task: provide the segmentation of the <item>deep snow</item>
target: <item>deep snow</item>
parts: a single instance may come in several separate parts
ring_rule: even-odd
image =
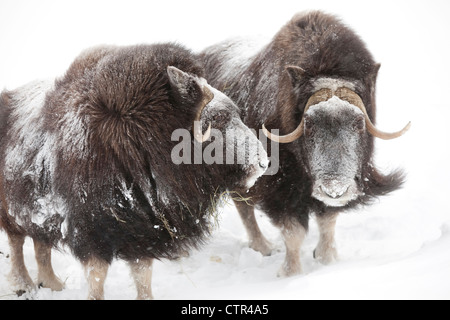
[[[46,78],[62,74],[72,60],[83,48],[102,43],[124,44],[178,41],[197,50],[235,35],[254,35],[272,36],[295,12],[315,8],[338,14],[363,37],[376,59],[382,63],[377,86],[378,127],[383,130],[399,130],[407,121],[412,120],[412,128],[404,137],[391,141],[376,141],[376,163],[385,170],[403,166],[408,175],[404,188],[363,209],[342,214],[337,223],[336,239],[340,260],[332,265],[324,266],[313,260],[312,253],[318,240],[318,231],[313,219],[301,253],[304,274],[290,278],[277,278],[276,274],[284,259],[284,247],[279,231],[273,227],[263,213],[258,212],[258,218],[263,232],[277,249],[272,256],[264,257],[249,248],[245,232],[234,206],[223,207],[219,225],[206,247],[178,261],[159,261],[155,263],[153,275],[153,292],[156,299],[450,299],[450,171],[448,165],[450,159],[448,121],[450,114],[450,103],[446,95],[450,84],[447,73],[450,69],[450,42],[448,38],[450,5],[447,1],[379,1],[370,11],[362,1],[245,1],[227,1],[225,6],[207,1],[184,1],[155,5],[139,1],[7,1],[0,2],[0,44],[0,88],[14,88],[37,78]],[[66,283],[66,289],[59,293],[42,288],[31,296],[36,299],[84,299],[87,295],[87,284],[80,264],[68,253],[53,251],[53,261],[56,272]],[[136,294],[127,266],[122,261],[115,261],[109,271],[105,287],[106,299],[133,299]],[[0,299],[23,299],[30,296],[16,297],[7,279],[10,266],[8,241],[5,234],[0,231]],[[27,265],[33,279],[37,276],[32,241],[27,240],[24,250]]]

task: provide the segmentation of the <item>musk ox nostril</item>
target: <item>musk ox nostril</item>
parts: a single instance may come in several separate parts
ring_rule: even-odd
[[[334,199],[338,199],[340,198],[347,192],[348,188],[349,187],[331,188],[327,188],[327,187],[322,185],[321,188],[322,191],[328,196]]]
[[[338,194],[334,192],[330,194],[328,194],[328,195],[333,198],[335,199],[339,199],[342,195],[343,194]]]
[[[265,162],[261,161],[260,163],[259,161],[259,166],[263,169],[267,169],[268,165],[268,162]]]

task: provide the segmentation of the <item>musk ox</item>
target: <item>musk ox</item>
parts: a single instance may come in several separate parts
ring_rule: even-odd
[[[200,55],[205,67],[207,81],[229,96],[242,110],[245,124],[252,128],[263,128],[267,137],[279,142],[279,171],[274,175],[266,175],[258,181],[250,193],[255,204],[271,218],[272,222],[280,228],[286,245],[286,258],[279,275],[293,275],[301,272],[299,250],[308,228],[309,214],[315,212],[320,232],[320,238],[314,253],[315,258],[327,264],[338,257],[334,241],[334,229],[338,213],[362,204],[369,204],[374,197],[386,194],[400,187],[405,177],[400,169],[388,174],[382,174],[373,164],[374,137],[389,139],[398,137],[409,128],[409,123],[403,130],[393,133],[382,132],[375,127],[375,84],[379,67],[361,39],[336,17],[316,11],[295,15],[274,37],[271,41],[261,48],[241,39],[227,41],[207,48]],[[270,243],[265,239],[257,225],[253,208],[242,203],[236,204],[249,236],[251,248],[270,255]],[[271,134],[270,129],[279,129],[282,136]]]
[[[174,43],[123,47],[99,47],[85,51],[72,64],[64,76],[54,81],[37,81],[12,91],[3,91],[0,102],[1,222],[8,235],[11,248],[12,276],[20,290],[35,287],[24,264],[22,248],[26,235],[33,239],[38,267],[38,284],[56,290],[63,289],[63,283],[55,276],[51,264],[51,248],[68,247],[84,266],[89,288],[89,299],[100,299],[104,297],[103,284],[110,264],[115,257],[129,262],[136,286],[138,299],[152,298],[151,279],[153,259],[173,258],[202,243],[209,232],[218,196],[227,190],[248,188],[267,168],[267,156],[264,150],[241,164],[175,164],[171,159],[171,151],[178,142],[171,137],[176,129],[195,130],[189,142],[195,148],[206,148],[209,143],[204,143],[213,129],[223,133],[223,147],[243,148],[235,139],[227,139],[230,127],[236,136],[248,136],[247,142],[260,145],[255,135],[241,122],[239,109],[231,100],[208,84],[204,78],[202,68],[190,51]],[[202,126],[196,124],[202,120],[206,133],[202,135]]]

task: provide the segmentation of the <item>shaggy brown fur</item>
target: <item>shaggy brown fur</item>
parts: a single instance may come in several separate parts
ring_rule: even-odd
[[[227,98],[211,87],[201,78],[203,71],[189,50],[174,44],[160,44],[151,46],[103,47],[88,50],[76,59],[62,78],[53,83],[35,82],[10,92],[4,92],[0,103],[1,169],[1,221],[10,237],[18,239],[11,244],[20,255],[24,236],[31,236],[35,242],[51,246],[65,244],[86,267],[88,279],[94,279],[106,275],[108,264],[116,257],[128,260],[135,272],[135,280],[150,278],[152,258],[174,258],[190,248],[199,246],[209,232],[218,196],[228,189],[240,188],[256,175],[252,163],[237,165],[205,165],[173,164],[170,151],[179,143],[170,138],[175,129],[192,130],[193,122],[202,106],[205,87],[217,96],[205,109],[208,115],[206,120],[227,139],[225,131],[231,125],[241,125],[243,134],[250,134],[250,139],[257,140],[248,128],[241,123],[239,109]],[[20,286],[32,287],[21,257],[17,263],[23,271],[15,277]],[[91,282],[90,298],[103,298],[103,286]],[[150,283],[138,285],[138,291],[143,292],[141,298],[151,298]],[[191,140],[192,149],[203,146]],[[141,269],[135,264],[140,261],[145,264]]]
[[[280,129],[280,135],[291,133],[300,123],[306,103],[315,90],[315,85],[320,78],[327,78],[351,83],[362,100],[373,123],[375,118],[375,83],[380,65],[376,63],[363,42],[354,32],[335,17],[318,11],[296,14],[275,36],[270,42],[254,55],[244,61],[238,59],[240,52],[238,43],[226,42],[206,49],[200,55],[204,64],[208,81],[231,97],[243,111],[245,123],[252,128],[259,129],[264,124],[269,129]],[[310,170],[305,136],[289,144],[280,144],[280,169],[276,175],[264,177],[257,182],[251,194],[258,207],[268,214],[274,223],[284,230],[289,229],[298,221],[304,229],[308,228],[309,213],[314,212],[320,217],[334,216],[336,212],[352,208],[360,204],[369,204],[374,197],[385,194],[399,188],[404,178],[400,170],[387,175],[381,174],[373,164],[373,137],[367,133],[361,137],[362,150],[360,157],[361,175],[357,182],[362,195],[340,208],[329,207],[311,196],[313,183]],[[253,215],[253,210],[240,210],[242,217],[251,237],[263,238],[253,226],[245,221],[253,221],[247,215]],[[271,253],[266,240],[256,241],[250,238],[251,243],[258,242],[253,248],[264,253]],[[285,267],[284,274],[294,274],[300,270],[288,271]],[[232,62],[240,61],[235,70]],[[291,260],[292,266],[297,263]]]

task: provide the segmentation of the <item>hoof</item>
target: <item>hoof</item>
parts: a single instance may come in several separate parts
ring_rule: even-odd
[[[269,256],[271,255],[273,251],[273,247],[271,243],[267,240],[264,238],[257,241],[252,241],[249,243],[249,247],[254,250],[261,253],[264,256]]]
[[[330,264],[336,261],[337,261],[338,257],[337,250],[333,247],[328,247],[327,250],[318,248],[314,249],[313,254],[313,258],[323,264],[326,265]]]
[[[288,265],[287,263],[284,263],[277,273],[277,277],[283,278],[290,277],[302,274],[302,269],[301,264],[292,264]]]

